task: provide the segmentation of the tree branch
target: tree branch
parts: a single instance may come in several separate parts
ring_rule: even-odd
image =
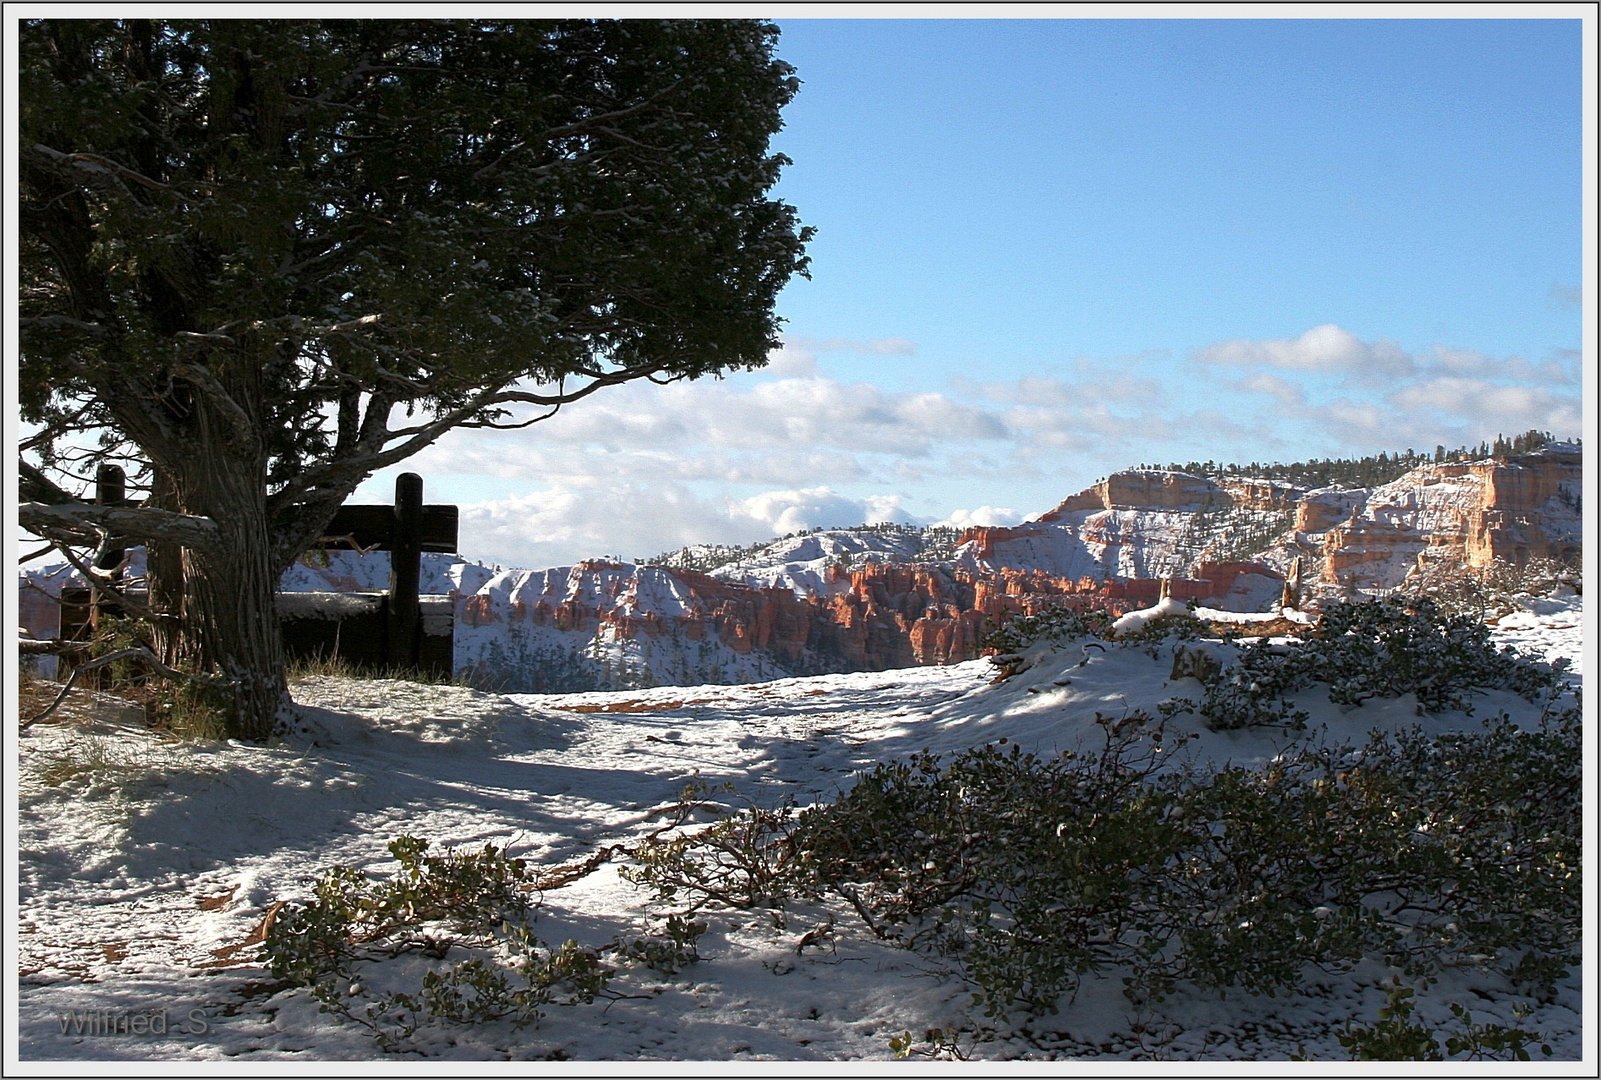
[[[103,324],[87,322],[62,315],[43,316],[19,318],[18,323],[19,330],[24,337],[32,331],[47,330],[70,330],[96,338],[103,338],[111,334],[111,329]]]
[[[198,364],[178,364],[173,367],[172,374],[194,386],[203,393],[207,401],[224,417],[230,428],[230,433],[227,441],[230,448],[241,452],[248,451],[250,445],[257,437],[256,426],[242,407],[238,404],[212,372]],[[213,335],[188,335],[199,338]]]
[[[154,619],[156,613],[147,605],[133,599],[124,592],[109,584],[109,578],[101,575],[75,555],[67,545],[57,543],[56,548],[78,572],[85,580],[94,594],[108,599],[123,610],[137,618]]]
[[[19,494],[33,502],[48,505],[58,505],[79,503],[82,497],[67,492],[52,481],[39,469],[26,461],[19,461]]]
[[[183,514],[146,507],[112,507],[81,503],[50,505],[38,502],[26,502],[19,507],[18,525],[34,534],[53,539],[58,535],[98,544],[103,533],[110,538],[141,541],[164,540],[192,548],[206,548],[217,542],[220,532],[217,523],[209,517]]]

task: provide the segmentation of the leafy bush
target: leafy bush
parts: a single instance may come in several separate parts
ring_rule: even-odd
[[[687,915],[711,901],[735,908],[765,907],[779,910],[794,866],[794,849],[789,839],[795,816],[794,803],[788,802],[771,809],[748,803],[745,812],[729,814],[695,832],[653,838],[632,850],[633,865],[620,868],[622,878],[655,890],[658,901],[671,903],[683,891],[688,897]],[[697,782],[688,786],[680,797],[678,821],[688,820],[690,808],[704,806],[705,784]]]
[[[491,846],[428,856],[426,840],[403,835],[388,846],[401,869],[382,882],[342,865],[325,871],[315,885],[313,901],[285,908],[268,928],[264,952],[273,976],[311,991],[323,1010],[366,1026],[385,1048],[394,1048],[427,1023],[473,1024],[505,1019],[520,1027],[537,1022],[544,1006],[589,1003],[606,994],[615,969],[603,963],[606,953],[670,973],[699,960],[694,948],[706,925],[670,915],[663,932],[591,948],[570,940],[554,948],[537,939],[528,925],[535,912],[530,893],[580,877],[605,860],[606,851],[580,865],[543,873]],[[410,954],[442,963],[457,949],[471,954],[451,965],[427,964],[414,990],[372,993],[365,979],[383,977],[382,963]]]
[[[1493,965],[1542,993],[1575,962],[1580,930],[1580,722],[1578,706],[1547,713],[1538,731],[1522,732],[1503,715],[1474,731],[1429,738],[1418,732],[1371,736],[1365,745],[1303,745],[1261,769],[1165,769],[1163,726],[1143,714],[1101,719],[1105,742],[1094,751],[1044,758],[995,744],[942,759],[928,752],[876,767],[836,801],[793,814],[766,812],[636,852],[662,897],[742,907],[839,896],[880,938],[954,957],[974,987],[975,1004],[994,1017],[1020,1006],[1031,1014],[1053,1011],[1086,973],[1114,966],[1127,969],[1126,994],[1137,1003],[1162,998],[1179,983],[1271,993],[1298,989],[1307,964],[1344,967],[1377,955],[1421,978],[1448,965]]]
[[[1039,641],[1046,640],[1060,641],[1080,637],[1106,638],[1109,634],[1112,618],[1104,611],[1079,611],[1066,607],[1048,608],[1036,614],[1015,616],[989,628],[979,641],[980,650],[1003,655],[1017,652]]]
[[[1419,975],[1449,964],[1499,962],[1508,975],[1546,989],[1573,961],[1579,931],[1580,723],[1577,706],[1546,717],[1539,731],[1521,732],[1503,714],[1478,730],[1429,738],[1416,730],[1390,736],[1373,734],[1365,746],[1304,746],[1259,770],[1227,769],[1181,781],[1179,813],[1194,841],[1184,854],[1185,871],[1172,879],[1174,909],[1200,913],[1198,922],[1174,927],[1188,962],[1171,970],[1211,985],[1236,983],[1261,989],[1294,985],[1302,963],[1349,963],[1375,952]]]
[[[1580,585],[1582,559],[1576,556],[1570,561],[1536,557],[1521,565],[1500,558],[1481,568],[1470,568],[1453,559],[1425,562],[1408,582],[1409,590],[1428,597],[1446,614],[1467,616],[1482,620],[1507,614],[1518,609],[1520,598],[1549,596],[1561,586],[1576,588]]]
[[[1170,795],[1146,782],[1160,758],[1162,734],[1137,713],[1119,722],[1106,721],[1106,745],[1085,759],[1072,752],[1047,759],[994,745],[966,751],[947,763],[926,752],[907,762],[880,765],[835,804],[806,811],[792,841],[805,855],[810,885],[842,894],[876,933],[914,947],[927,946],[958,957],[976,988],[974,1001],[996,1016],[1019,1002],[1035,1012],[1054,1011],[1056,1001],[1093,968],[1132,959],[1146,930],[1142,914],[1154,909],[1159,869],[1177,855],[1181,840],[1169,819]]]
[[[1337,1038],[1353,1060],[1420,1061],[1444,1061],[1447,1055],[1468,1060],[1531,1060],[1528,1046],[1538,1045],[1543,1056],[1551,1056],[1552,1048],[1541,1041],[1541,1034],[1523,1029],[1522,1021],[1528,1014],[1527,1006],[1514,1006],[1516,1022],[1510,1029],[1501,1024],[1474,1024],[1471,1014],[1458,1003],[1452,1003],[1451,1010],[1457,1022],[1458,1032],[1447,1035],[1442,1055],[1438,1032],[1412,1019],[1416,1005],[1410,1000],[1416,992],[1396,978],[1386,989],[1387,1003],[1379,1009],[1377,1022],[1370,1026],[1350,1022]]]
[[[1237,663],[1210,687],[1199,711],[1214,731],[1266,724],[1304,725],[1308,715],[1291,704],[1289,696],[1316,683],[1328,684],[1331,702],[1357,706],[1369,698],[1415,694],[1422,712],[1458,709],[1471,714],[1470,694],[1476,689],[1509,689],[1534,702],[1555,694],[1565,685],[1557,671],[1522,659],[1509,647],[1497,650],[1483,621],[1467,616],[1444,616],[1428,598],[1393,597],[1369,602],[1343,602],[1329,606],[1301,644],[1275,645],[1261,639],[1241,650]]]

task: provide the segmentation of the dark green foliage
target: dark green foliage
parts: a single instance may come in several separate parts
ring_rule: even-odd
[[[728,814],[701,830],[646,842],[633,851],[633,865],[621,868],[623,878],[653,889],[661,902],[675,901],[683,892],[691,914],[709,901],[736,908],[762,907],[780,910],[795,865],[794,848],[787,838],[797,813],[791,801],[772,808],[748,803],[745,812]],[[688,810],[700,807],[707,788],[698,781],[686,788],[680,800],[680,816],[687,821]]]
[[[73,465],[55,453],[99,432],[106,445],[88,457],[124,460],[151,503],[118,519],[119,540],[146,541],[161,654],[229,680],[232,735],[267,737],[287,696],[271,595],[284,570],[322,536],[337,507],[373,472],[407,459],[456,427],[527,426],[605,387],[646,379],[659,383],[761,367],[778,341],[777,292],[805,266],[810,233],[790,205],[768,196],[787,160],[768,147],[800,82],[775,52],[777,27],[753,20],[27,19],[19,24],[19,392],[22,418],[43,426],[29,448],[48,469]],[[85,543],[86,532],[36,515],[29,526],[62,546]]]
[[[388,846],[401,869],[381,882],[345,866],[332,867],[317,880],[312,902],[289,906],[269,925],[264,955],[274,976],[310,990],[324,1012],[336,1014],[367,1028],[387,1050],[395,1048],[425,1023],[475,1024],[505,1019],[520,1027],[537,1022],[544,1006],[586,1004],[605,994],[615,969],[602,962],[605,954],[670,973],[699,960],[695,945],[707,925],[669,914],[661,931],[590,948],[570,940],[554,949],[533,936],[531,893],[584,875],[605,860],[601,855],[577,866],[542,872],[494,847],[427,856],[428,841],[403,835]],[[363,980],[389,978],[383,966],[411,953],[439,962],[424,967],[415,991],[374,992]],[[444,963],[457,951],[470,954],[452,964]]]
[[[1532,1060],[1528,1047],[1537,1044],[1543,1056],[1552,1056],[1552,1048],[1541,1041],[1541,1034],[1522,1029],[1522,1020],[1527,1014],[1526,1006],[1513,1008],[1518,1021],[1510,1028],[1497,1024],[1474,1024],[1471,1013],[1458,1003],[1451,1003],[1451,1011],[1457,1023],[1457,1032],[1447,1035],[1442,1055],[1438,1032],[1413,1019],[1415,990],[1395,978],[1386,989],[1386,1004],[1379,1009],[1377,1022],[1370,1026],[1351,1022],[1337,1038],[1353,1060],[1410,1061],[1443,1061],[1448,1056],[1465,1060]]]
[[[1014,616],[988,628],[978,643],[982,650],[1003,655],[1015,653],[1041,640],[1064,641],[1080,637],[1107,638],[1113,620],[1104,610],[1082,611],[1066,607],[1055,607],[1030,615]]]
[[[1172,463],[1165,466],[1141,465],[1142,469],[1162,469],[1218,479],[1237,478],[1264,478],[1315,488],[1338,484],[1349,487],[1371,487],[1393,482],[1413,469],[1432,462],[1479,460],[1490,457],[1503,458],[1536,451],[1553,441],[1552,433],[1531,430],[1510,440],[1498,435],[1493,446],[1487,443],[1478,447],[1464,446],[1451,450],[1438,445],[1433,455],[1416,453],[1411,449],[1391,454],[1385,452],[1360,458],[1318,459],[1287,464],[1253,462],[1246,464],[1192,461],[1184,464]]]
[[[700,958],[697,949],[698,939],[708,930],[708,924],[677,913],[669,913],[665,919],[660,936],[635,937],[618,943],[617,954],[623,959],[637,962],[665,974],[674,974],[683,968],[698,962]]]
[[[1294,508],[1278,510],[1258,510],[1233,505],[1229,503],[1218,504],[1209,502],[1200,509],[1187,515],[1183,532],[1174,543],[1173,561],[1166,572],[1183,576],[1198,560],[1223,561],[1254,559],[1293,529],[1295,518]]]
[[[1373,955],[1421,978],[1449,965],[1493,965],[1540,995],[1576,961],[1581,925],[1581,798],[1580,711],[1577,704],[1547,714],[1537,731],[1520,731],[1503,716],[1475,731],[1429,738],[1417,731],[1371,737],[1364,746],[1303,744],[1261,769],[1193,770],[1160,766],[1178,748],[1164,743],[1163,726],[1140,713],[1102,722],[1105,741],[1093,751],[1043,758],[997,744],[942,759],[927,752],[873,769],[836,801],[792,814],[751,811],[701,833],[641,846],[635,880],[656,886],[659,899],[748,907],[840,896],[879,937],[954,957],[974,987],[975,1002],[993,1017],[1020,1006],[1031,1014],[1053,1011],[1086,973],[1118,966],[1127,970],[1126,993],[1137,1003],[1165,996],[1181,983],[1273,994],[1298,990],[1308,965],[1345,968]]]
[[[1454,1057],[1461,1055],[1467,1060],[1507,1060],[1528,1061],[1532,1059],[1527,1047],[1538,1044],[1542,1056],[1549,1057],[1553,1054],[1551,1046],[1543,1042],[1540,1032],[1525,1031],[1520,1024],[1527,1013],[1527,1007],[1513,1009],[1519,1020],[1510,1028],[1497,1024],[1475,1024],[1471,1013],[1458,1003],[1452,1003],[1451,1010],[1460,1027],[1459,1033],[1448,1036],[1446,1042],[1447,1053]]]
[[[1074,989],[1081,975],[1098,967],[1131,959],[1140,947],[1142,913],[1150,910],[1160,883],[1150,872],[1175,858],[1182,841],[1169,819],[1170,796],[1145,782],[1159,759],[1162,735],[1135,716],[1107,726],[1106,745],[1085,759],[1071,753],[1047,760],[1000,746],[981,747],[944,762],[925,752],[908,762],[880,765],[834,805],[808,810],[801,818],[792,842],[805,854],[809,882],[844,895],[874,931],[913,947],[929,947],[958,956],[975,987],[975,1003],[997,1016],[1020,1002],[1033,1012],[1055,1011],[1057,999]]]
[[[1215,731],[1264,724],[1304,725],[1307,714],[1291,705],[1290,696],[1316,683],[1327,684],[1331,702],[1354,707],[1369,698],[1416,694],[1420,709],[1429,712],[1458,709],[1471,713],[1471,693],[1477,689],[1508,689],[1534,702],[1553,695],[1564,685],[1559,672],[1518,658],[1512,648],[1495,649],[1487,624],[1470,616],[1442,616],[1430,598],[1392,597],[1370,602],[1342,602],[1325,607],[1316,626],[1300,644],[1274,645],[1262,639],[1242,649],[1237,662],[1208,691],[1199,711]]]
[[[284,911],[273,923],[266,942],[272,974],[310,987],[353,977],[354,964],[379,952],[419,939],[425,924],[443,924],[460,942],[488,943],[492,928],[514,920],[520,923],[529,915],[528,893],[536,879],[523,860],[507,859],[503,852],[487,845],[479,852],[452,852],[442,856],[426,855],[427,841],[403,835],[388,846],[391,853],[400,863],[400,871],[386,882],[371,882],[366,875],[345,867],[334,867],[317,880],[313,902]]]
[[[1518,610],[1520,601],[1531,597],[1547,597],[1565,587],[1571,591],[1582,584],[1582,554],[1576,554],[1570,559],[1534,558],[1521,565],[1498,559],[1481,568],[1469,568],[1453,560],[1426,563],[1411,590],[1430,599],[1442,614],[1468,616],[1483,621]]]
[[[1419,1061],[1440,1061],[1444,1060],[1432,1029],[1412,1021],[1414,988],[1402,985],[1398,979],[1387,990],[1387,1003],[1379,1009],[1377,1022],[1370,1027],[1351,1023],[1338,1037],[1342,1046],[1348,1050],[1353,1060]]]

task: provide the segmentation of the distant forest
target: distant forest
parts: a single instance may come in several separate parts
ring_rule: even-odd
[[[916,560],[927,562],[939,562],[951,558],[964,530],[946,526],[926,526],[904,523],[882,522],[844,527],[816,527],[744,546],[720,545],[694,545],[641,560],[642,564],[705,572],[757,557],[768,548],[781,541],[824,532],[864,534],[905,537],[913,540]]]
[[[1425,464],[1509,457],[1538,450],[1554,440],[1550,432],[1531,430],[1509,439],[1499,434],[1495,441],[1450,449],[1438,444],[1432,456],[1416,453],[1411,447],[1402,452],[1352,459],[1316,459],[1288,464],[1275,463],[1221,464],[1214,461],[1140,465],[1139,469],[1181,472],[1217,479],[1243,477],[1271,479],[1316,488],[1338,484],[1349,487],[1373,487],[1397,480],[1411,470]]]

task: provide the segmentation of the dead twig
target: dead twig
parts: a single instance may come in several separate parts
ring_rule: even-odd
[[[118,650],[76,666],[66,684],[51,705],[42,712],[20,723],[20,729],[25,729],[48,717],[60,706],[83,672],[98,668],[119,660],[137,658],[143,661],[166,678],[189,681],[212,687],[227,686],[230,681],[208,676],[189,674],[163,664],[148,647],[141,645],[136,647]]]

